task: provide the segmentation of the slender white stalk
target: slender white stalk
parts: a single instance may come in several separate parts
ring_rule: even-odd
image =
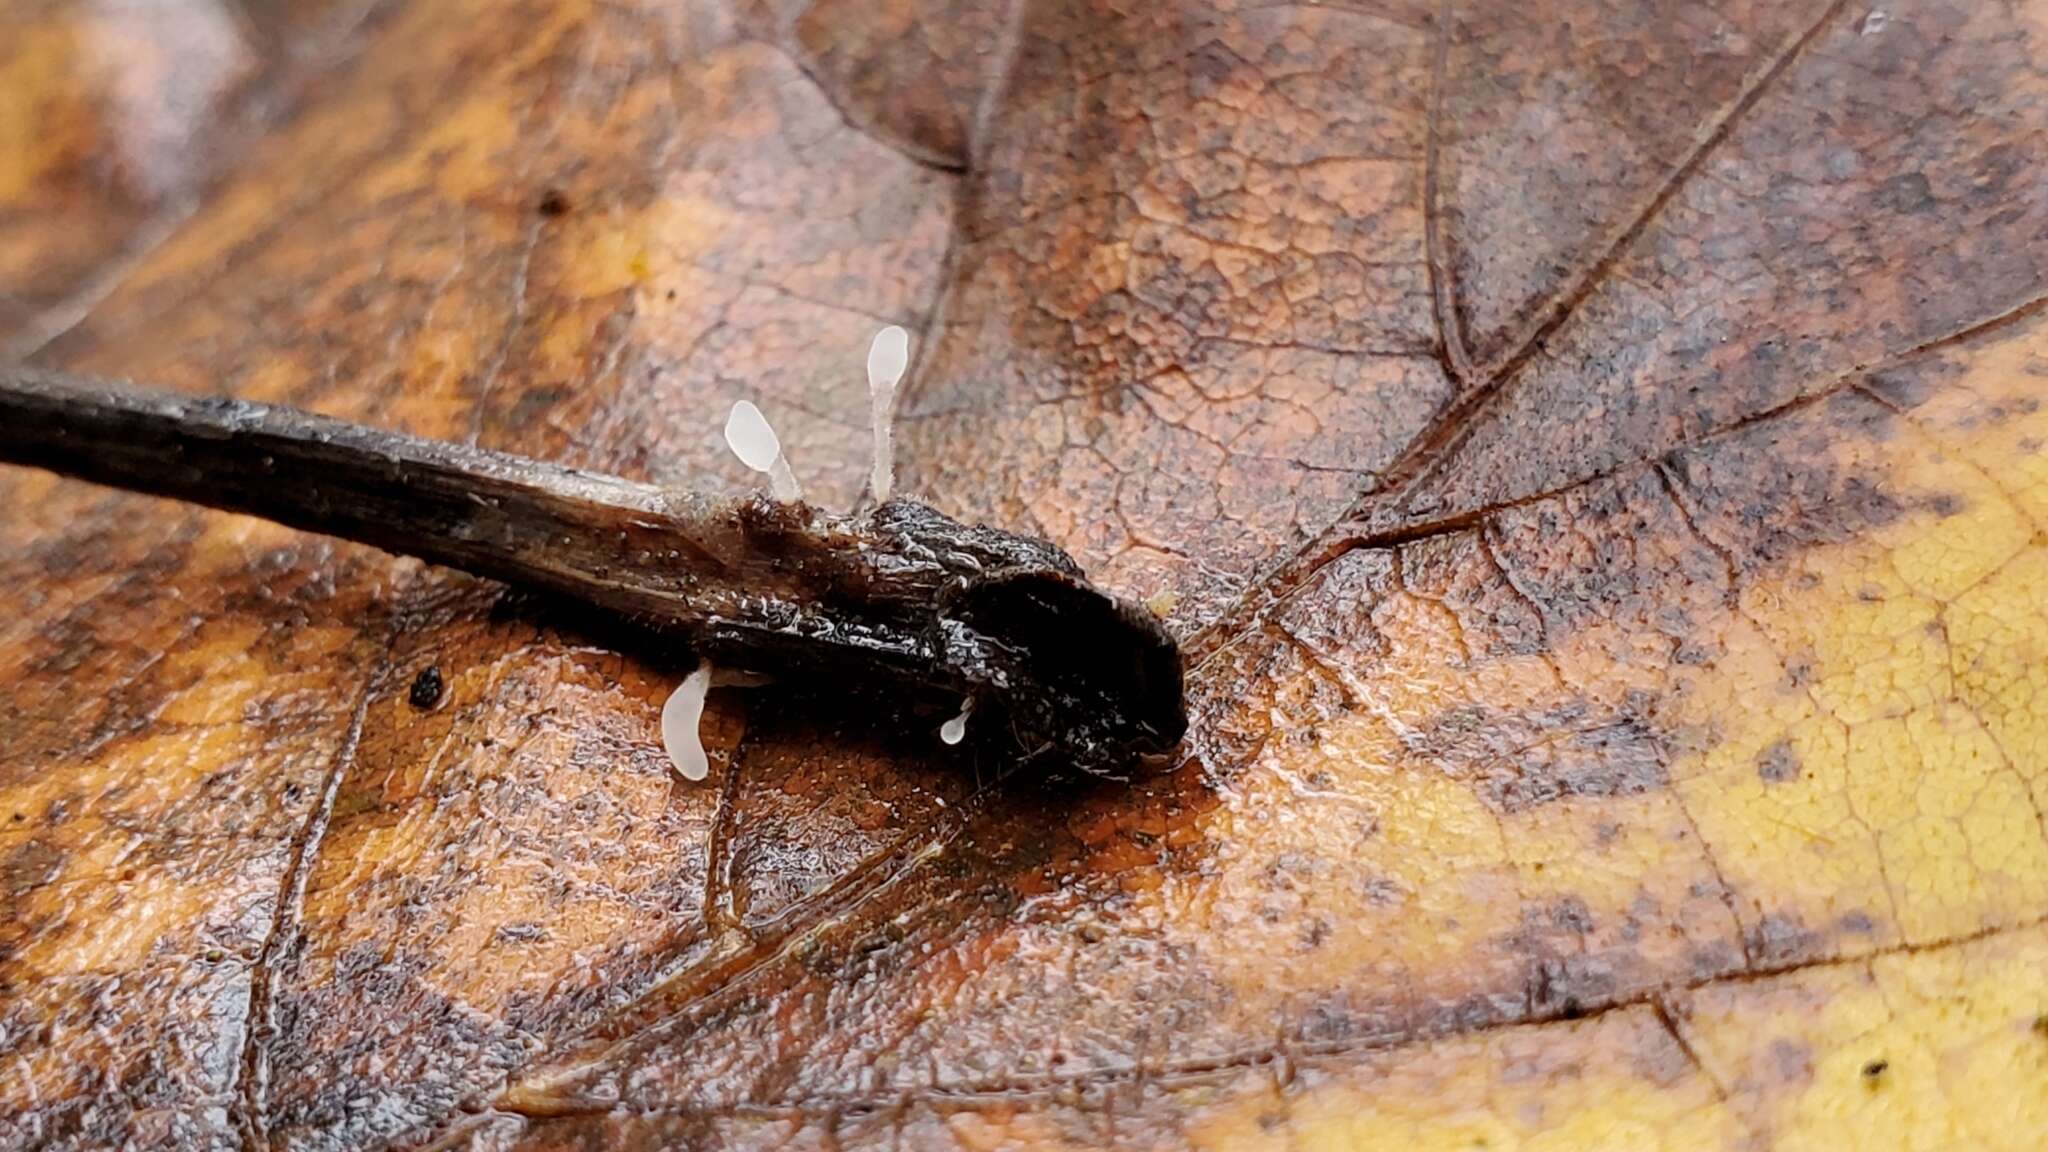
[[[786,456],[777,454],[769,471],[771,494],[779,501],[786,503],[794,503],[802,500],[802,491],[790,468]]]
[[[876,504],[884,503],[892,497],[894,476],[893,457],[892,413],[893,389],[877,390],[873,395],[873,457],[870,482],[870,489]]]
[[[871,394],[871,420],[874,444],[870,489],[876,504],[886,502],[893,493],[893,404],[897,386],[908,364],[908,334],[902,327],[890,326],[878,332],[871,343],[867,361],[867,371]]]

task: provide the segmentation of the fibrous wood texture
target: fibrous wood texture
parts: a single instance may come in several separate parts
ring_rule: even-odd
[[[920,334],[902,405],[902,487],[958,515],[1047,535],[1114,589],[1164,606],[1190,652],[1194,722],[1180,769],[1139,786],[1069,794],[984,786],[861,716],[714,694],[708,785],[671,783],[654,716],[681,666],[612,650],[469,579],[252,522],[13,471],[0,474],[0,685],[0,1146],[733,1147],[2039,1148],[2048,1129],[2048,306],[2048,5],[2028,0],[1232,4],[1224,0],[717,4],[553,1],[218,6],[173,5],[225,35],[215,104],[178,98],[183,71],[70,65],[47,43],[117,44],[67,5],[29,5],[0,40],[0,138],[70,143],[0,151],[0,288],[36,365],[236,394],[662,482],[742,485],[716,430],[733,399],[762,403],[811,491],[843,506],[866,473],[860,350],[883,322]],[[187,199],[67,196],[97,157],[146,157],[175,129]],[[407,699],[429,666],[447,685],[434,708]]]

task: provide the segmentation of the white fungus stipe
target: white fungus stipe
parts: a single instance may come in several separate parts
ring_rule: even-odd
[[[668,698],[662,710],[661,725],[663,745],[676,770],[684,779],[695,782],[704,780],[708,776],[709,762],[701,741],[700,728],[707,693],[712,683],[713,671],[710,661],[704,661],[681,682]]]
[[[870,491],[877,504],[886,502],[893,493],[893,403],[896,387],[908,365],[908,333],[900,326],[889,326],[878,332],[871,343],[866,364],[872,402],[871,419],[874,440],[870,484]]]
[[[943,723],[940,729],[940,738],[946,745],[958,745],[964,739],[966,724],[974,706],[973,697],[964,699],[960,713]]]
[[[801,490],[794,477],[777,436],[760,410],[751,401],[741,400],[733,405],[724,428],[724,436],[729,447],[746,467],[769,475],[772,492],[776,499],[786,502],[801,500]]]
[[[802,500],[802,491],[789,466],[786,456],[778,456],[769,474],[771,492],[775,499],[784,503],[794,503]]]

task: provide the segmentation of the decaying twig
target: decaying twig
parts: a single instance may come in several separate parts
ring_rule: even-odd
[[[57,374],[0,371],[0,460],[263,518],[581,600],[678,638],[717,664],[804,682],[825,676],[854,687],[907,689],[1004,713],[1019,745],[1092,771],[1118,773],[1139,756],[1171,749],[1185,727],[1179,649],[1151,614],[1095,589],[1067,555],[1044,541],[957,522],[914,500],[894,499],[859,517],[758,497],[712,499],[506,454],[381,431],[288,408],[224,398],[182,396]]]

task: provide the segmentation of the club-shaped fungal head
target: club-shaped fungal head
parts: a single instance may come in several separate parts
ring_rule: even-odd
[[[676,770],[686,780],[697,783],[708,776],[709,760],[701,742],[700,725],[707,694],[712,682],[713,667],[707,660],[686,676],[664,704],[661,716],[661,727],[663,746]]]
[[[943,743],[950,746],[960,744],[965,737],[967,721],[973,712],[974,699],[968,696],[964,701],[960,711],[953,717],[943,723],[939,732],[940,738]]]
[[[867,359],[867,373],[871,389],[877,393],[892,392],[906,370],[908,362],[908,332],[901,327],[892,325],[879,331],[872,340]]]
[[[755,471],[765,473],[770,477],[771,491],[777,500],[787,503],[801,501],[802,493],[774,431],[758,408],[749,401],[742,400],[735,403],[726,422],[724,433],[728,445],[743,464]]]
[[[778,437],[756,405],[745,399],[733,405],[724,427],[724,437],[729,447],[745,466],[756,472],[768,473],[782,453]]]

